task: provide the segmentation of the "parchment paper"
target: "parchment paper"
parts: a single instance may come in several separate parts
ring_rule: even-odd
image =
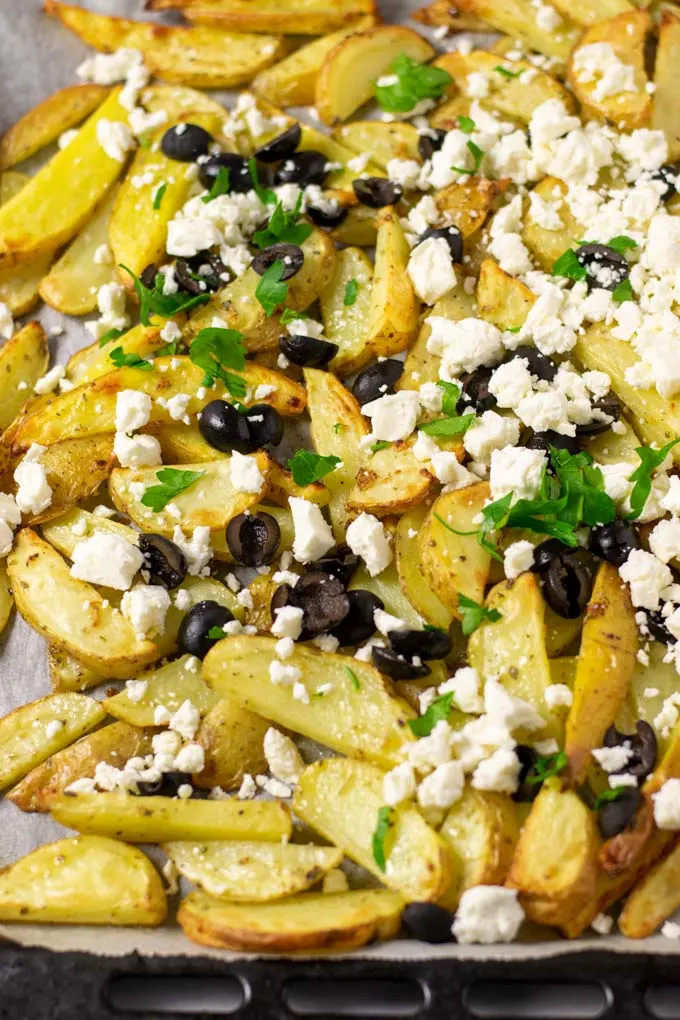
[[[76,82],[75,69],[90,50],[55,20],[42,14],[41,0],[0,0],[0,133],[41,100],[59,88]],[[124,955],[136,949],[146,954],[177,955],[211,955],[225,958],[235,954],[205,949],[190,942],[174,926],[158,930],[110,929],[93,941],[91,929],[77,927],[0,925],[0,936],[26,945],[43,946],[58,950],[84,950],[113,955]],[[680,943],[657,936],[642,943],[617,937],[587,936],[572,942],[549,936],[542,929],[540,939],[511,946],[430,946],[405,939],[366,948],[359,955],[379,959],[420,959],[463,956],[467,958],[492,959],[543,957],[578,951],[588,947],[615,948],[620,951],[639,952],[642,946],[656,952],[680,953]],[[0,715],[50,692],[44,641],[15,614],[0,642]],[[68,832],[46,815],[24,814],[8,801],[0,799],[0,867]],[[43,307],[30,318],[38,318],[48,328],[64,326],[65,334],[49,339],[53,358],[63,364],[71,353],[90,342],[81,322]],[[142,12],[142,0],[88,0],[81,5],[103,13],[150,19],[153,15]],[[396,22],[407,21],[409,12],[422,4],[415,0],[379,0],[384,19]],[[173,16],[157,18],[167,24]],[[448,44],[437,42],[438,49]],[[229,101],[227,92],[221,97]]]

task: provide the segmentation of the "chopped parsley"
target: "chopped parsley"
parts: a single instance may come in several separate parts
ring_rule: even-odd
[[[390,806],[382,806],[378,809],[377,822],[372,838],[372,849],[373,857],[380,871],[384,873],[386,869],[386,863],[387,857],[385,844],[390,830],[394,823],[394,819],[395,809]]]
[[[370,448],[372,452],[378,452],[385,449],[389,448],[392,444],[388,441],[380,440],[373,444],[372,444]]]
[[[109,352],[109,357],[115,367],[120,368],[126,367],[139,369],[145,371],[150,371],[154,368],[151,363],[143,358],[137,353],[125,353],[121,345]]]
[[[431,703],[424,714],[417,719],[408,721],[408,725],[412,733],[418,737],[428,736],[439,721],[447,721],[453,708],[454,696],[453,691],[436,697]]]
[[[146,326],[150,326],[150,315],[154,314],[166,319],[172,317],[181,312],[186,312],[209,301],[209,294],[191,295],[181,291],[167,295],[163,293],[165,278],[162,273],[157,273],[154,282],[153,288],[149,288],[127,267],[120,263],[120,268],[124,270],[132,279],[139,301],[140,308],[139,313],[141,323]]]
[[[458,595],[458,607],[461,613],[461,624],[463,635],[468,636],[478,629],[482,622],[487,621],[492,623],[496,622],[502,618],[502,614],[496,609],[491,609],[480,604],[460,592]]]
[[[638,243],[633,239],[626,235],[618,235],[606,242],[608,247],[609,247],[619,254],[623,254],[628,250],[634,249],[638,247]]]
[[[125,334],[128,330],[112,328],[104,333],[99,339],[99,347],[102,348],[114,340],[118,339]]]
[[[337,422],[333,424],[332,428],[333,432],[337,435],[338,434],[342,431],[343,425],[341,422]]]
[[[309,237],[313,229],[312,225],[305,223],[298,223],[303,195],[300,191],[294,210],[290,212],[285,211],[281,202],[277,202],[266,228],[256,231],[253,236],[253,243],[262,249],[281,242],[291,243],[299,246]]]
[[[360,682],[355,672],[348,666],[344,666],[343,668],[351,683],[353,688],[356,690],[360,690],[361,688]]]
[[[617,801],[623,796],[626,789],[625,784],[617,787],[606,789],[601,793],[597,797],[594,804],[594,809],[597,813],[603,808],[606,803]]]
[[[634,298],[634,292],[630,280],[627,276],[617,285],[612,293],[612,298],[615,303],[620,304],[626,301],[632,301]]]
[[[464,433],[474,423],[476,415],[472,413],[458,415],[456,410],[460,394],[460,388],[456,385],[440,379],[436,384],[443,390],[442,409],[446,416],[418,426],[419,430],[429,435],[450,436]]]
[[[359,284],[357,280],[353,278],[346,282],[344,293],[343,304],[347,307],[354,305],[357,299],[359,288]]]
[[[630,521],[638,518],[643,510],[652,488],[652,474],[663,462],[672,448],[680,442],[680,436],[668,443],[659,450],[648,447],[639,447],[635,450],[641,462],[628,480],[635,483],[630,497],[631,512],[626,516]]]
[[[142,504],[157,513],[161,511],[176,497],[192,485],[204,475],[205,471],[195,471],[171,468],[163,468],[156,473],[156,478],[160,484],[147,488],[141,500]]]
[[[206,204],[223,195],[228,193],[230,188],[230,172],[227,167],[221,166],[216,176],[208,193],[202,197],[202,202]]]
[[[200,330],[190,345],[189,352],[190,360],[206,373],[201,385],[212,387],[216,378],[222,381],[232,396],[242,399],[246,393],[246,385],[244,380],[229,370],[242,371],[245,366],[245,348],[243,342],[243,333],[227,328],[209,327]]]
[[[288,467],[296,484],[301,486],[305,486],[321,479],[334,470],[340,462],[340,458],[333,455],[322,455],[302,449],[297,451],[288,462]]]
[[[443,69],[415,61],[404,53],[400,53],[394,60],[388,71],[388,75],[396,77],[397,81],[382,85],[375,83],[375,98],[382,109],[388,112],[409,112],[423,99],[440,99],[447,86],[453,83],[453,77]]]
[[[585,279],[587,275],[586,267],[580,263],[573,248],[568,248],[554,263],[552,269],[552,275],[557,276],[562,276],[575,281],[581,281]]]
[[[472,170],[463,167],[453,166],[450,169],[460,174],[469,176],[476,173],[479,169],[484,158],[485,152],[471,139],[466,142],[466,147],[473,157],[474,165]]]
[[[271,316],[278,305],[285,301],[288,293],[288,284],[281,279],[285,268],[282,260],[278,259],[272,263],[261,277],[256,288],[255,296],[264,310],[267,316]]]
[[[220,640],[225,637],[225,633],[222,627],[212,626],[208,632],[208,638],[216,640]]]
[[[458,126],[461,131],[466,134],[470,134],[476,129],[476,122],[468,116],[460,115],[458,118]]]
[[[259,173],[256,160],[254,158],[250,158],[247,163],[249,172],[253,185],[253,189],[262,203],[266,205],[269,204],[276,205],[278,200],[275,192],[271,189],[262,187],[259,180]]]
[[[522,70],[514,72],[508,68],[502,65],[497,65],[494,67],[494,71],[500,74],[507,79],[513,79],[518,78],[522,74]]]
[[[545,756],[539,756],[526,778],[526,782],[531,785],[538,785],[543,783],[548,779],[560,774],[568,764],[568,757],[564,750]]]
[[[156,190],[153,199],[153,209],[156,211],[160,210],[162,202],[168,186],[167,182],[163,182]]]
[[[282,325],[286,325],[293,321],[304,317],[304,314],[289,308],[284,308],[281,314],[280,320]]]

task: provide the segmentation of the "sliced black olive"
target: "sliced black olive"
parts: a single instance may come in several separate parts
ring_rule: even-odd
[[[317,635],[334,630],[347,616],[350,608],[349,598],[340,581],[322,572],[311,572],[302,576],[295,586],[283,585],[278,588],[271,601],[272,614],[275,615],[275,610],[283,606],[293,606],[303,610],[301,639],[306,640]]]
[[[651,173],[651,179],[664,182],[665,188],[660,197],[663,202],[667,202],[678,191],[678,177],[680,174],[680,166],[677,164],[666,164]]]
[[[339,580],[346,589],[359,565],[359,557],[353,553],[348,547],[343,545],[338,548],[336,553],[309,564],[308,570],[315,572],[322,572]]]
[[[404,367],[403,362],[396,359],[385,359],[370,366],[358,375],[352,387],[352,393],[361,406],[394,391],[394,386],[403,373]]]
[[[593,243],[580,246],[575,252],[577,260],[586,270],[586,281],[590,287],[599,288],[612,291],[629,276],[629,265],[625,256],[604,244]]]
[[[631,551],[640,547],[639,537],[633,525],[623,520],[616,520],[613,522],[592,527],[589,538],[589,548],[591,552],[602,559],[619,567],[626,561]]]
[[[282,133],[256,150],[254,154],[255,158],[264,163],[274,163],[286,159],[294,154],[300,142],[302,133],[300,124],[295,123]]]
[[[304,335],[281,336],[279,342],[280,350],[289,361],[297,365],[308,367],[317,367],[327,365],[338,352],[338,345],[328,341]]]
[[[429,238],[444,239],[448,245],[452,262],[457,263],[461,263],[463,256],[463,242],[462,235],[456,226],[449,226],[451,227],[439,228],[430,227],[424,233],[420,235],[419,244]]]
[[[407,905],[402,915],[402,923],[409,936],[417,940],[432,944],[440,944],[455,941],[452,934],[453,914],[444,908],[432,903],[424,902],[413,902]]]
[[[581,549],[568,547],[555,538],[536,546],[533,570],[538,573],[544,597],[550,606],[559,616],[569,619],[576,618],[584,612],[591,595],[593,582],[593,566],[588,553]]]
[[[418,151],[423,160],[430,159],[435,152],[440,150],[443,144],[447,132],[441,129],[429,129],[427,134],[420,134],[418,140]]]
[[[613,393],[609,393],[593,403],[592,407],[607,416],[607,419],[595,418],[589,423],[581,425],[577,425],[576,432],[578,436],[591,436],[600,434],[608,430],[611,426],[612,422],[618,420],[621,415],[621,405],[617,397]]]
[[[176,797],[180,787],[190,785],[188,774],[177,771],[172,771],[163,774],[159,780],[155,781],[139,781],[137,785],[139,794],[143,796],[157,796]],[[197,792],[192,788],[192,797]]]
[[[159,270],[159,267],[156,263],[152,263],[147,265],[140,275],[141,282],[149,289],[153,289],[155,284],[155,280]]]
[[[645,611],[647,627],[651,636],[656,640],[666,645],[674,645],[678,640],[668,629],[661,611],[654,612],[650,611]]]
[[[248,164],[248,159],[236,153],[226,152],[220,152],[203,157],[198,161],[200,182],[207,191],[211,190],[222,168],[229,172],[229,192],[244,193],[253,189],[253,183]]]
[[[206,154],[213,139],[209,132],[198,125],[190,123],[182,123],[169,128],[164,134],[161,141],[161,150],[167,157],[177,161],[186,162],[195,162],[199,156]]]
[[[178,643],[182,651],[202,659],[219,638],[212,638],[208,636],[210,631],[213,627],[221,628],[234,619],[233,614],[227,608],[212,600],[206,600],[198,603],[188,612],[182,621],[178,635]]]
[[[507,354],[503,360],[503,364],[513,361],[517,359],[522,359],[528,361],[528,369],[531,374],[545,381],[552,381],[555,377],[557,373],[557,365],[551,358],[541,353],[537,348],[526,345],[522,345],[515,350]]]
[[[258,275],[263,276],[273,263],[280,260],[283,264],[283,269],[280,277],[282,281],[289,279],[298,273],[304,262],[304,254],[301,248],[297,245],[285,242],[280,242],[260,251],[252,259],[251,266]]]
[[[339,226],[346,218],[349,212],[349,207],[338,204],[337,210],[330,211],[311,205],[307,205],[306,213],[310,220],[316,225],[323,228],[333,228]]]
[[[280,185],[294,182],[302,187],[315,184],[322,185],[329,171],[326,169],[329,159],[322,153],[314,149],[295,153],[286,159],[276,170],[274,176],[274,185]]]
[[[512,795],[513,800],[520,803],[529,803],[534,801],[540,791],[541,783],[529,781],[534,773],[536,763],[539,756],[537,751],[531,746],[519,744],[514,748],[521,766],[518,778],[518,788]]]
[[[480,414],[497,407],[497,400],[489,391],[489,382],[494,369],[485,367],[479,367],[474,372],[462,376],[463,388],[462,397],[466,411],[470,405]]]
[[[562,449],[573,455],[578,453],[580,449],[580,445],[576,437],[568,436],[563,435],[552,430],[547,430],[543,432],[534,432],[526,441],[524,445],[529,449],[540,450],[547,452],[551,446],[558,449]]]
[[[152,533],[141,533],[138,539],[138,546],[144,557],[144,564],[143,569],[149,573],[149,583],[153,585],[160,585],[171,590],[182,584],[187,572],[187,560],[181,549],[172,541],[163,535]]]
[[[416,657],[422,660],[433,660],[445,658],[451,651],[451,640],[448,634],[438,629],[428,630],[405,629],[390,631],[387,636],[390,647],[400,656],[409,659]]]
[[[430,669],[425,663],[418,664],[401,657],[389,647],[373,646],[372,651],[372,661],[375,666],[393,680],[413,680],[423,678],[431,673]]]
[[[613,724],[606,731],[603,742],[604,746],[609,747],[621,746],[627,743],[632,753],[632,757],[616,772],[632,774],[641,779],[646,778],[655,768],[658,750],[658,744],[654,730],[650,724],[643,720],[637,720],[636,725],[636,733],[630,735],[619,732]]]
[[[223,452],[229,452],[233,450],[246,454],[251,448],[251,439],[247,421],[244,415],[232,405],[225,401],[217,399],[210,402],[203,410],[199,419],[199,429],[202,435],[211,446]]]
[[[250,444],[252,449],[257,449],[267,446],[279,446],[284,434],[284,425],[283,418],[277,410],[268,404],[254,404],[244,412],[250,436]]]
[[[600,809],[598,819],[600,831],[604,839],[609,839],[624,831],[633,819],[641,802],[642,794],[638,787],[625,787],[621,795],[615,800],[605,802]]]
[[[381,599],[370,591],[356,589],[347,593],[349,605],[348,613],[341,623],[334,628],[332,632],[342,646],[352,646],[362,643],[372,636],[376,630],[374,619],[375,610],[384,609],[384,604]]]
[[[178,259],[175,264],[176,278],[181,290],[185,291],[190,294],[202,294],[215,291],[223,287],[229,278],[228,271],[217,254],[206,252],[190,260]]]
[[[272,563],[280,544],[281,534],[279,525],[275,518],[266,512],[259,511],[249,514],[239,514],[230,521],[226,530],[226,539],[228,547],[237,562],[249,567],[257,567]]]
[[[371,208],[379,208],[398,203],[404,190],[399,185],[387,178],[377,177],[366,177],[353,180],[353,190],[359,202]]]

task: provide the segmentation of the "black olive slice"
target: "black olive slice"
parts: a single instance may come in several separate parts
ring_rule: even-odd
[[[203,410],[199,419],[199,429],[202,435],[211,446],[223,452],[229,452],[236,450],[241,453],[247,453],[251,447],[251,439],[247,421],[244,415],[232,405],[225,401],[217,399],[210,402]]]
[[[380,598],[371,592],[360,589],[356,589],[347,593],[349,608],[348,613],[341,623],[335,626],[332,633],[338,640],[342,646],[352,646],[360,644],[369,639],[376,631],[374,616],[375,610],[384,609],[384,604]]]
[[[329,171],[327,170],[328,160],[324,154],[315,150],[307,150],[293,154],[277,167],[274,176],[274,184],[279,185],[290,183],[295,183],[303,187],[314,184],[322,185]]]
[[[403,362],[396,359],[385,359],[370,366],[358,375],[352,387],[352,393],[361,406],[394,391],[394,386],[403,373],[404,367]]]
[[[353,553],[347,546],[340,546],[336,553],[328,556],[309,564],[309,570],[315,572],[322,572],[336,578],[346,587],[350,582],[359,564],[359,557]],[[382,604],[374,606],[382,609]]]
[[[155,281],[157,275],[159,271],[159,266],[155,263],[151,263],[146,266],[140,275],[141,282],[149,289],[154,289]]]
[[[453,263],[461,263],[463,256],[463,241],[462,236],[457,227],[453,226],[441,228],[430,227],[424,233],[420,235],[419,244],[430,238],[445,240],[449,248],[450,256]]]
[[[338,204],[337,210],[331,211],[312,205],[307,205],[306,213],[310,220],[317,226],[330,229],[339,226],[346,218],[349,212],[349,207]]]
[[[412,902],[406,906],[402,916],[402,923],[409,936],[417,940],[431,944],[449,943],[455,941],[452,931],[454,915],[444,908],[432,903],[424,902]]]
[[[604,244],[593,243],[580,246],[575,252],[577,261],[586,269],[586,281],[590,287],[612,291],[629,276],[629,265],[625,256]]]
[[[137,785],[139,795],[144,796],[157,796],[176,797],[180,787],[190,785],[189,774],[177,771],[165,772],[158,781],[139,781]],[[196,792],[192,786],[192,798]]]
[[[661,611],[651,612],[653,611],[645,611],[647,627],[651,636],[656,640],[667,645],[674,645],[678,640],[668,629]]]
[[[401,657],[389,647],[373,646],[372,651],[372,659],[375,666],[393,680],[413,680],[422,678],[429,675],[431,671],[429,667],[423,663],[419,665]]]
[[[255,255],[252,260],[251,265],[255,272],[261,276],[277,261],[282,261],[283,269],[280,277],[282,281],[289,279],[298,273],[304,262],[304,253],[300,247],[291,243],[281,242],[264,249]]]
[[[275,557],[280,544],[281,534],[279,525],[275,518],[266,512],[260,511],[249,514],[241,513],[230,521],[226,530],[226,540],[230,551],[237,562],[249,567],[259,567],[271,563]]]
[[[254,154],[255,158],[264,163],[274,163],[286,159],[294,154],[300,142],[302,132],[300,124],[295,123],[282,133],[256,150]]]
[[[229,278],[228,271],[217,254],[206,252],[190,260],[184,259],[178,259],[175,264],[176,279],[181,289],[190,294],[202,294],[216,291],[225,285]]]
[[[220,152],[203,157],[198,161],[200,182],[207,191],[211,190],[221,170],[226,169],[229,174],[229,192],[240,193],[245,193],[253,189],[253,182],[248,165],[248,159],[236,153],[226,152]]]
[[[379,208],[397,203],[401,198],[403,190],[399,184],[382,177],[367,177],[363,178],[357,178],[352,182],[354,192],[359,202],[371,208]]]
[[[252,449],[257,449],[267,446],[278,446],[283,438],[284,432],[284,425],[283,418],[276,409],[267,404],[254,404],[244,412],[250,436],[250,444]]]
[[[600,831],[604,839],[609,839],[623,832],[628,826],[635,816],[642,800],[642,794],[638,787],[625,787],[621,795],[616,800],[606,801],[599,810],[598,819]]]
[[[181,549],[172,541],[163,535],[152,533],[143,533],[139,535],[138,546],[144,557],[144,565],[142,569],[149,573],[149,583],[153,585],[160,585],[170,590],[178,587],[184,581],[187,571],[187,560]]]
[[[664,190],[660,196],[662,201],[666,202],[676,194],[678,189],[678,179],[680,175],[680,165],[676,164],[666,164],[651,173],[650,176],[652,180],[661,181],[665,186]]]
[[[628,558],[630,552],[640,547],[639,537],[633,525],[625,520],[616,520],[610,523],[598,525],[592,528],[589,538],[589,549],[595,555],[619,568]]]
[[[327,365],[338,352],[338,345],[325,340],[304,335],[295,334],[290,336],[282,336],[279,341],[280,350],[289,361],[296,365],[308,367],[318,367]]]
[[[618,731],[614,725],[610,726],[604,735],[603,746],[612,747],[628,744],[633,756],[618,770],[614,773],[628,773],[643,779],[650,775],[655,768],[658,751],[658,744],[654,730],[650,724],[643,720],[638,720],[635,725],[637,733],[628,735]]]
[[[505,356],[502,363],[504,364],[518,359],[522,359],[528,361],[528,369],[531,374],[545,381],[552,381],[555,377],[557,373],[557,365],[551,358],[543,354],[535,348],[526,345],[522,345]]]
[[[550,606],[560,617],[574,619],[584,612],[592,593],[593,579],[593,565],[587,552],[579,548],[572,548],[564,545],[556,539],[551,539],[536,547],[534,555],[534,571],[538,573],[543,595]]]
[[[465,409],[473,408],[480,414],[497,406],[496,398],[489,391],[489,383],[494,369],[479,366],[474,372],[462,376],[463,388],[463,405]]]
[[[302,576],[295,586],[283,585],[275,592],[271,602],[272,615],[275,616],[275,610],[286,605],[303,609],[301,640],[306,640],[317,635],[331,631],[339,625],[348,614],[350,606],[349,598],[340,581],[322,572],[311,572]]]
[[[574,455],[578,453],[580,449],[580,445],[576,437],[568,436],[563,435],[552,430],[547,430],[543,432],[533,432],[524,444],[528,449],[541,450],[547,452],[551,446],[555,448],[565,450],[570,454]]]
[[[434,129],[430,128],[427,134],[420,134],[418,140],[418,151],[423,160],[430,159],[435,152],[440,150],[446,136],[447,132],[441,129]]]
[[[512,795],[512,799],[519,803],[530,803],[537,798],[542,783],[530,781],[535,772],[535,766],[539,756],[537,751],[532,746],[519,744],[515,748],[515,753],[519,759],[521,768],[518,778],[518,788]]]
[[[178,643],[182,651],[202,659],[219,638],[212,638],[208,636],[210,631],[213,627],[221,628],[234,619],[233,615],[227,608],[212,600],[206,600],[198,603],[188,612],[182,621],[178,635]]]
[[[581,437],[597,435],[606,431],[610,428],[613,421],[619,420],[621,413],[621,405],[617,397],[613,393],[609,393],[593,403],[592,407],[598,410],[608,417],[604,421],[600,418],[595,418],[589,423],[576,426],[576,434]]]
[[[161,150],[167,157],[177,161],[186,162],[195,162],[199,156],[206,154],[213,139],[209,132],[198,125],[190,123],[182,123],[169,128],[164,134],[161,141]]]
[[[424,660],[435,660],[445,658],[451,651],[452,644],[449,635],[440,630],[426,630],[405,629],[390,631],[387,636],[390,647],[399,656],[410,660],[414,657]]]

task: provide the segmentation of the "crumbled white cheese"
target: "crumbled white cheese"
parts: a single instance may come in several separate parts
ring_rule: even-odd
[[[98,533],[75,545],[72,555],[71,573],[73,577],[92,583],[124,591],[129,589],[135,575],[143,566],[144,558],[139,549],[121,536],[116,534]]]
[[[371,514],[362,513],[347,527],[346,540],[348,545],[352,552],[362,557],[371,576],[376,576],[386,569],[393,557],[393,553],[388,536],[381,521]]]
[[[293,546],[293,554],[298,561],[304,563],[319,559],[335,544],[335,538],[319,507],[303,498],[295,497],[290,497],[289,505],[293,520],[295,536]]]
[[[445,239],[440,237],[428,237],[411,251],[407,268],[408,275],[418,297],[428,305],[432,305],[457,284],[456,276],[453,266],[449,246]]]
[[[671,778],[666,781],[658,792],[652,795],[654,806],[654,818],[658,829],[675,831],[680,829],[680,778]]]
[[[296,784],[305,767],[304,763],[294,742],[274,727],[270,727],[265,734],[263,744],[264,752],[271,774],[280,780],[289,784]]]
[[[417,391],[409,390],[403,390],[393,394],[388,394],[363,405],[362,413],[371,419],[372,430],[371,441],[381,441],[394,442],[405,438],[410,435],[415,427],[420,408],[420,399]]]
[[[452,927],[452,932],[460,944],[481,943],[481,944],[508,943],[514,940],[524,919],[524,912],[518,901],[518,891],[500,886],[482,885],[465,890],[461,897]]]
[[[131,590],[125,592],[121,601],[121,611],[132,625],[135,631],[140,638],[152,637],[163,633],[165,625],[165,618],[171,603],[170,596],[165,588],[157,585],[136,584]]]

